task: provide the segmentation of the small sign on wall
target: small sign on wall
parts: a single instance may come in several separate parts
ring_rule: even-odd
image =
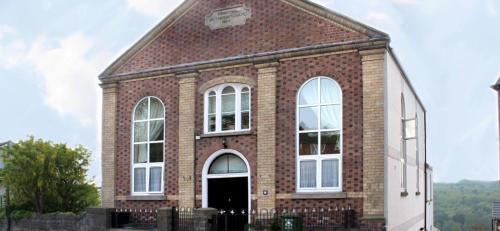
[[[209,27],[212,30],[220,29],[230,27],[236,26],[240,26],[246,24],[247,19],[251,18],[251,9],[243,5],[230,6],[232,7],[213,10],[210,14],[205,17],[205,25]]]

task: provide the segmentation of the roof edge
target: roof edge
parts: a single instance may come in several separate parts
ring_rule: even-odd
[[[122,65],[125,63],[159,35],[167,28],[180,18],[186,11],[196,4],[196,0],[186,0],[173,11],[170,13],[136,42],[114,61],[99,75],[99,79],[102,79],[110,75],[118,69]]]
[[[110,76],[124,64],[150,43],[171,25],[183,16],[187,11],[198,3],[198,0],[186,0],[143,36],[121,55],[116,59],[99,75],[99,79],[102,80]],[[331,10],[326,7],[319,5],[308,0],[281,0],[296,7],[301,8],[310,13],[315,14],[347,28],[372,38],[384,39],[390,41],[390,37],[388,34],[378,30]]]
[[[382,38],[390,40],[390,36],[386,33],[368,25],[360,22],[347,16],[332,10],[327,7],[321,5],[313,2],[309,0],[282,0],[307,10],[311,11],[314,13],[331,20],[341,25],[343,25],[357,32],[375,37]]]
[[[424,111],[425,112],[427,112],[425,105],[419,96],[408,76],[405,71],[401,63],[395,53],[392,47],[388,46],[388,52],[391,56],[396,64],[402,75],[405,80],[408,84],[408,85],[415,96],[418,102]]]

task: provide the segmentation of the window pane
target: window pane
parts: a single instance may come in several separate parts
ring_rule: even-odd
[[[228,165],[229,167],[228,172],[231,173],[245,173],[247,172],[247,168],[245,163],[242,159],[237,156],[233,155],[228,155]]]
[[[216,96],[216,93],[213,91],[209,93],[209,96]]]
[[[303,133],[299,134],[300,138],[299,139],[299,154],[302,155],[317,155],[318,153],[318,134],[319,133],[316,132],[312,133]]]
[[[149,137],[150,135],[150,141],[162,141],[164,138],[164,121],[162,120],[160,121],[151,121],[150,124],[150,132]]]
[[[322,132],[321,135],[321,154],[340,154],[340,132],[338,131],[334,131],[332,132]]]
[[[249,94],[248,92],[246,93],[242,93],[241,96],[241,110],[244,111],[248,111],[250,108],[249,102],[250,102],[249,98]]]
[[[340,129],[340,120],[341,122],[340,113],[340,107],[339,105],[336,105],[332,106],[322,106],[321,109],[321,129]]]
[[[216,129],[216,116],[214,115],[209,115],[208,118],[208,132],[214,132]]]
[[[341,95],[340,93],[341,91],[337,85],[333,80],[325,78],[321,78],[321,103],[324,104],[338,104],[342,103],[340,101]]]
[[[335,159],[333,160],[323,160],[322,163],[322,187],[339,187],[339,160]]]
[[[227,160],[228,156],[226,155],[224,155],[219,157],[211,164],[209,174],[223,174],[228,173],[228,164]]]
[[[147,140],[147,122],[135,122],[134,125],[134,142],[146,142]]]
[[[235,95],[233,94],[229,95],[223,95],[222,98],[222,112],[234,112],[235,110]]]
[[[147,99],[143,99],[137,106],[135,110],[134,119],[135,120],[143,120],[147,119],[148,115],[148,99],[146,98]]]
[[[208,113],[210,114],[212,114],[216,113],[216,97],[214,96],[208,98],[208,105],[209,103],[208,107],[209,109]]]
[[[222,130],[225,131],[231,130],[235,130],[235,114],[225,114],[227,115],[222,115]]]
[[[229,86],[225,88],[224,87],[222,94],[234,94],[235,92],[234,88]]]
[[[150,115],[151,119],[165,118],[164,117],[164,109],[163,105],[159,100],[155,98],[151,98],[150,101]]]
[[[250,123],[250,117],[249,119],[250,113],[248,112],[243,112],[242,114],[241,129],[247,129],[251,128],[249,127]]]
[[[134,163],[146,163],[147,161],[147,144],[138,144],[134,145]]]
[[[316,187],[316,161],[314,160],[310,160],[306,161],[301,161],[300,164],[300,188],[312,188]]]
[[[134,171],[134,191],[137,192],[145,192],[146,190],[146,173],[145,168],[135,168]]]
[[[155,144],[150,144],[150,163],[164,162],[163,161],[163,143],[153,143]]]
[[[318,81],[319,80],[315,79],[313,80],[308,82],[302,89],[300,93],[299,102],[300,105],[314,105],[318,104],[319,101],[318,96]]]
[[[208,118],[208,131],[210,132],[214,132],[216,129],[216,116],[214,115],[209,115]]]
[[[160,167],[152,167],[154,168],[150,168],[150,172],[149,191],[151,192],[160,192],[161,190],[161,180],[162,168]]]
[[[301,131],[306,130],[317,130],[318,126],[317,127],[318,121],[318,108],[316,107],[309,107],[305,108],[300,108],[299,111],[300,122],[299,123],[299,128]]]

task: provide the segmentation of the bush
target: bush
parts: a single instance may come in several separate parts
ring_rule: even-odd
[[[35,212],[39,214],[55,212],[69,212],[78,213],[90,206],[95,206],[99,204],[99,196],[96,186],[86,179],[86,174],[89,163],[90,152],[82,146],[71,148],[64,144],[55,144],[51,142],[40,140],[35,140],[32,136],[28,140],[22,141],[12,145],[2,152],[2,157],[5,163],[5,168],[1,171],[2,183],[10,190],[10,201],[12,214],[16,214],[22,217],[30,212]]]

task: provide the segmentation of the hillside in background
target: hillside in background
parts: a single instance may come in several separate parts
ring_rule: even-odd
[[[444,231],[482,231],[491,229],[491,208],[492,202],[500,202],[500,182],[487,182],[463,180],[457,183],[436,183],[434,186],[434,202],[435,226]]]

